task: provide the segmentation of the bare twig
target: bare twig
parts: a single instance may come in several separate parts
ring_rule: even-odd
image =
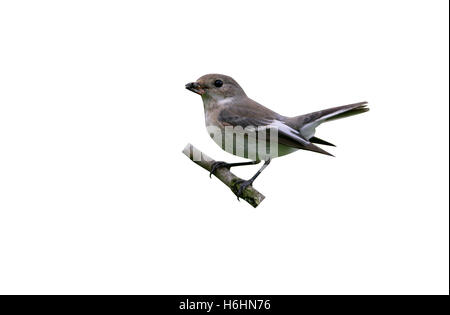
[[[184,154],[192,160],[192,161],[208,171],[210,172],[212,165],[215,161],[205,154],[190,144],[187,144],[183,151]],[[232,173],[229,169],[225,168],[220,168],[215,171],[214,175],[227,186],[230,188],[233,193],[237,196],[237,192],[239,187],[238,181],[242,179],[238,177]],[[246,201],[254,207],[256,207],[264,200],[265,196],[260,193],[250,185],[244,190],[243,196],[239,197]]]

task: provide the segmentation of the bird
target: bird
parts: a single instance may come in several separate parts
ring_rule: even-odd
[[[239,188],[236,194],[238,199],[243,196],[243,192],[247,187],[252,185],[255,180],[269,164],[273,158],[280,157],[298,150],[306,150],[330,156],[334,156],[317,145],[336,146],[315,136],[316,128],[322,123],[363,113],[369,110],[367,101],[330,108],[302,115],[291,117],[282,115],[262,105],[248,97],[241,86],[230,76],[212,73],[204,75],[195,81],[185,85],[186,89],[200,95],[203,102],[205,118],[205,124],[210,135],[221,148],[231,154],[252,160],[247,162],[233,163],[227,163],[223,161],[218,161],[213,164],[210,173],[210,177],[217,169],[259,164],[263,160],[263,166],[248,180],[241,180],[237,183]]]

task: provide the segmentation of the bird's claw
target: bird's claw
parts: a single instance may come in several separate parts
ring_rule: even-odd
[[[212,174],[214,174],[217,169],[220,168],[224,167],[229,168],[229,164],[225,162],[221,161],[217,161],[212,164],[209,176],[211,179]]]
[[[236,185],[239,185],[239,188],[236,194],[237,196],[238,201],[240,201],[240,197],[243,198],[243,193],[248,186],[252,186],[253,181],[247,180],[238,180],[236,183]]]

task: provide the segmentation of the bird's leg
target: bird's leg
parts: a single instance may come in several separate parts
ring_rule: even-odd
[[[229,163],[221,161],[217,161],[212,164],[210,174],[209,176],[211,177],[212,173],[213,175],[217,169],[220,168],[224,167],[228,169],[235,166],[239,166],[254,165],[259,163],[260,161],[241,162],[239,163]]]
[[[245,189],[249,186],[251,186],[254,181],[269,164],[271,160],[269,159],[267,160],[266,160],[260,170],[258,170],[256,174],[251,178],[248,180],[241,180],[237,181],[237,184],[239,184],[239,188],[237,194],[237,198],[243,197],[243,195],[242,195]]]

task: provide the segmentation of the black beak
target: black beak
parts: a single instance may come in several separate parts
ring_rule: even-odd
[[[205,91],[201,86],[201,85],[195,82],[192,82],[185,85],[185,88],[191,91],[200,95],[204,94],[205,92]]]

